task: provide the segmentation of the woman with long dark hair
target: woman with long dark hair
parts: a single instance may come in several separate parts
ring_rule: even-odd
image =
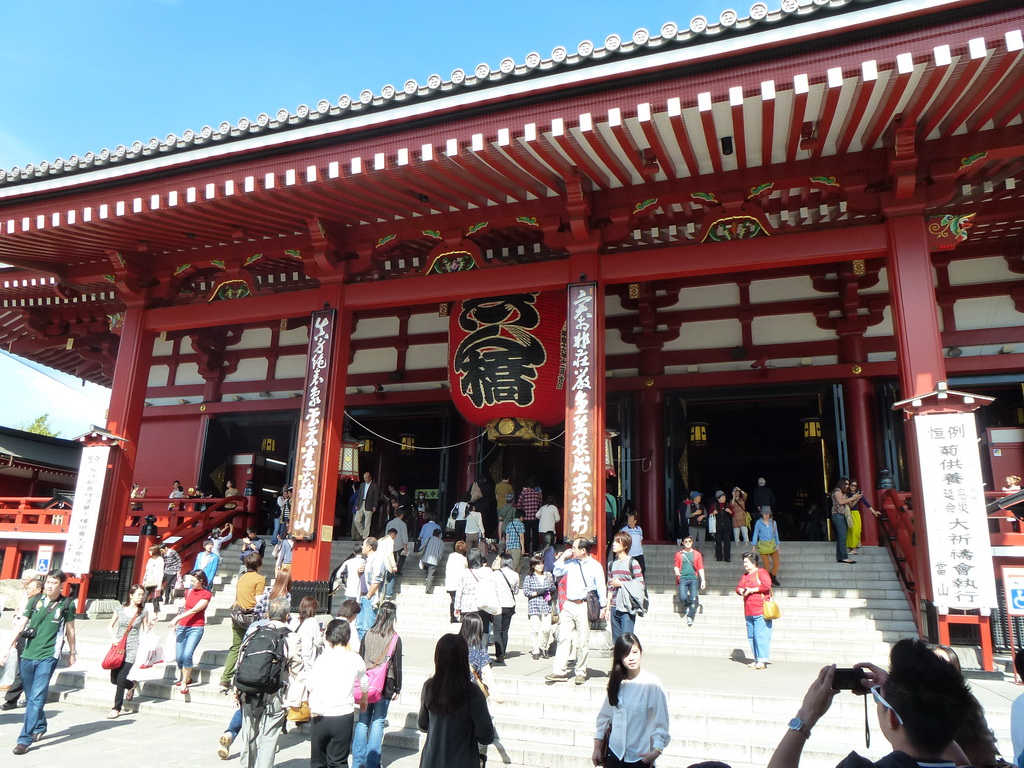
[[[606,768],[625,768],[629,766],[654,765],[670,741],[667,697],[659,678],[641,668],[642,647],[638,638],[633,633],[624,633],[615,641],[612,666],[605,700],[597,717],[594,749],[592,759],[595,766],[602,765]]]
[[[435,668],[434,675],[425,682],[422,689],[418,723],[419,729],[427,734],[420,762],[420,768],[434,768],[439,765],[448,768],[480,768],[479,745],[491,744],[494,740],[494,731],[485,696],[466,673],[469,662],[469,647],[461,635],[445,634],[436,642],[434,658]]]
[[[461,625],[459,634],[466,640],[468,649],[470,679],[484,684],[490,694],[496,694],[496,688],[490,656],[487,649],[487,637],[483,623],[477,613],[469,613],[462,616]]]
[[[107,718],[112,719],[119,717],[124,701],[133,699],[135,689],[135,683],[126,679],[135,662],[142,630],[149,627],[156,618],[147,608],[146,600],[147,590],[142,585],[136,584],[130,588],[128,599],[123,606],[117,605],[109,625],[112,643],[117,642],[126,635],[125,653],[120,666],[110,670],[110,682],[116,686],[114,704]]]
[[[365,768],[380,768],[382,744],[390,701],[398,698],[402,685],[402,646],[401,639],[395,630],[396,604],[386,600],[379,608],[375,622],[365,634],[360,652],[368,670],[384,664],[388,664],[384,687],[379,701],[368,703],[367,707],[359,716],[354,726],[353,739],[353,766]]]

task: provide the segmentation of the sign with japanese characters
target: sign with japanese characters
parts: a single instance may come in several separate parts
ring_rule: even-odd
[[[997,607],[994,573],[974,413],[961,414],[925,414],[914,417],[923,485],[923,501],[926,512],[927,541],[932,571],[933,602],[940,608],[972,609]]]
[[[480,426],[501,418],[531,419],[547,427],[559,423],[564,416],[566,310],[564,294],[557,292],[516,294],[465,300],[457,304],[449,322],[449,376],[453,402],[467,420]]]
[[[73,508],[62,565],[64,571],[79,576],[89,573],[91,569],[91,560],[99,518],[110,446],[84,446],[81,456],[80,466],[75,489]]]
[[[596,283],[570,285],[568,303],[568,386],[565,429],[565,469],[567,488],[567,536],[594,539],[598,524],[603,523],[604,469],[600,453],[603,443],[603,424],[599,423],[600,397],[597,335],[602,332],[596,321]]]
[[[322,449],[327,427],[325,419],[330,392],[329,375],[332,358],[334,332],[336,324],[336,310],[330,309],[312,313],[306,377],[301,416],[295,478],[289,532],[297,539],[314,540],[319,496]]]

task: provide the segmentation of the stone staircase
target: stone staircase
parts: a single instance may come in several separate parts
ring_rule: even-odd
[[[782,550],[781,587],[775,591],[784,615],[775,623],[770,670],[754,671],[741,662],[749,660],[740,600],[732,591],[741,571],[738,556],[728,563],[706,562],[708,588],[701,598],[705,609],[690,629],[678,615],[671,566],[676,547],[645,547],[651,610],[636,626],[645,650],[644,666],[662,679],[670,701],[672,742],[658,765],[679,768],[706,759],[719,759],[737,768],[764,766],[820,666],[827,663],[885,662],[891,642],[916,631],[885,551],[865,548],[856,565],[839,567],[828,544],[787,543]],[[501,743],[490,748],[490,764],[501,762],[519,767],[554,768],[588,765],[594,737],[594,719],[604,697],[609,660],[591,653],[591,678],[584,686],[545,683],[551,662],[530,659],[525,603],[523,599],[513,620],[507,666],[495,668],[497,685],[489,705]],[[448,596],[438,579],[435,593],[427,596],[415,554],[408,560],[397,590],[399,631],[403,638],[405,683],[400,698],[390,706],[384,764],[402,768],[418,765],[417,753],[425,736],[415,729],[421,685],[431,673],[434,642],[448,630]],[[168,717],[227,723],[233,711],[230,699],[216,690],[230,640],[229,612],[237,576],[237,557],[227,550],[215,587],[206,633],[198,649],[197,680],[185,698],[173,688],[173,665],[158,667],[126,710],[150,711]],[[872,749],[863,749],[863,700],[844,692],[817,727],[804,756],[803,768],[831,768],[852,748],[874,758],[888,751],[869,707],[874,736]],[[98,719],[110,706],[114,690],[99,663],[107,647],[106,619],[79,622],[80,664],[59,671],[50,697],[97,708]],[[1009,696],[1002,694],[983,699],[979,693],[1008,755]],[[347,541],[337,542],[334,566],[352,549]],[[170,606],[163,611],[165,619],[176,610]]]

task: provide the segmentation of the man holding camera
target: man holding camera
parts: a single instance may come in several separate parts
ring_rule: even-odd
[[[853,751],[839,764],[839,768],[952,768],[970,763],[954,739],[963,722],[963,714],[970,705],[971,694],[960,672],[917,639],[907,638],[895,643],[890,654],[890,669],[888,673],[873,664],[863,663],[853,669],[837,670],[835,665],[824,667],[809,688],[799,709],[769,763],[767,768],[798,768],[803,747],[810,738],[812,729],[826,712],[841,688],[872,697],[882,734],[893,748],[892,752],[874,763]]]
[[[16,756],[26,754],[32,742],[38,742],[46,732],[47,722],[43,707],[46,701],[51,677],[60,655],[58,640],[63,632],[69,646],[69,663],[77,661],[75,626],[74,621],[75,611],[73,601],[60,595],[67,577],[61,570],[55,570],[46,575],[42,594],[30,599],[16,623],[12,643],[0,654],[0,666],[4,665],[11,650],[20,636],[26,642],[18,665],[27,698],[23,727],[13,751]]]
[[[22,573],[21,581],[25,591],[14,613],[14,623],[16,624],[19,617],[23,614],[28,602],[42,591],[43,578],[35,569],[28,569]],[[5,694],[5,702],[0,706],[0,710],[7,711],[15,709],[24,688],[18,667],[15,666],[15,679]],[[26,641],[16,633],[16,647],[20,657]]]

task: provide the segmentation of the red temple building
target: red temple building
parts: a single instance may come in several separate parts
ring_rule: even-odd
[[[881,529],[865,514],[865,544],[889,543],[925,632],[935,601],[924,532],[931,515],[911,414],[944,411],[950,389],[980,396],[955,399],[960,410],[994,399],[975,413],[986,492],[999,492],[1006,475],[1024,473],[1024,95],[1024,17],[1018,2],[963,0],[783,0],[781,11],[764,5],[591,42],[402,84],[53,161],[0,171],[0,343],[14,353],[113,389],[106,430],[122,440],[110,453],[87,590],[101,597],[134,552],[141,515],[132,515],[129,490],[137,482],[162,535],[180,524],[165,500],[175,479],[221,498],[226,478],[247,489],[246,512],[265,527],[278,488],[293,481],[306,500],[297,525],[296,578],[311,590],[326,579],[331,537],[348,536],[345,479],[370,470],[380,482],[430,491],[442,514],[479,474],[520,485],[531,475],[566,504],[572,530],[602,535],[606,478],[617,496],[633,501],[650,540],[673,540],[675,506],[691,489],[752,488],[762,475],[775,492],[794,538],[813,506],[823,512],[837,476],[857,476],[884,517]],[[1011,523],[992,520],[996,570],[1020,552]],[[357,466],[338,471],[344,442],[359,447]],[[559,366],[553,390],[540,385],[542,364]],[[484,420],[464,416],[485,401],[501,406]],[[19,553],[9,544],[2,570],[13,575]],[[560,417],[537,417],[554,396]],[[560,314],[535,309],[551,294]],[[988,608],[968,614],[984,625]]]

